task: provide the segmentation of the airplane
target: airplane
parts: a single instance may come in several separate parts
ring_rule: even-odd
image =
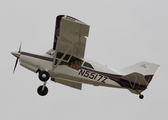
[[[145,97],[141,94],[144,90],[146,90],[154,75],[159,66],[159,65],[148,62],[143,61],[126,68],[119,70],[113,70],[96,62],[91,60],[84,57],[85,51],[86,40],[89,35],[89,30],[90,26],[79,20],[73,17],[65,15],[60,15],[56,17],[55,33],[54,36],[53,48],[41,55],[21,51],[21,45],[20,43],[19,51],[10,53],[17,57],[13,72],[14,73],[19,59],[21,67],[22,66],[33,72],[38,74],[39,79],[44,83],[38,87],[37,91],[39,95],[44,96],[48,93],[48,89],[46,85],[48,80],[51,79],[51,81],[65,85],[74,88],[81,90],[82,88],[82,83],[86,84],[90,84],[96,86],[101,86],[119,88],[128,89],[132,93],[139,95],[140,100]]]

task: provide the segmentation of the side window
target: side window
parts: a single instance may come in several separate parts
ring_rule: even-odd
[[[68,54],[67,54],[59,64],[60,65],[65,65],[76,70],[80,69],[83,62],[84,61],[80,59],[75,57]],[[64,54],[65,53],[58,52],[56,58],[55,65],[57,65],[57,64],[60,60]]]
[[[68,66],[72,68],[77,70],[80,69],[83,62],[83,61],[77,58],[72,56],[69,62],[69,65]]]
[[[69,63],[68,62],[70,58],[70,55],[68,54],[66,54],[62,61],[61,61],[59,65],[68,65]],[[63,56],[65,54],[61,52],[58,52],[56,57],[55,66],[59,61]]]
[[[69,57],[71,56],[67,54],[63,59],[64,60],[68,61]]]
[[[90,63],[86,62],[82,65],[89,68],[94,69],[92,65]]]

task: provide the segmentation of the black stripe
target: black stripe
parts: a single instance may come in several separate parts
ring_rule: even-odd
[[[25,52],[21,52],[21,55],[24,55],[36,58],[48,61],[53,62],[53,58],[51,58],[43,56],[30,53]]]

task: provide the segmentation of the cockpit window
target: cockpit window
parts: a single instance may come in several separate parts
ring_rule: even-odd
[[[89,68],[94,69],[92,65],[90,63],[86,62],[82,65]]]
[[[57,54],[56,58],[62,59],[61,58],[64,54],[65,53],[57,52]]]
[[[58,51],[57,55],[56,59],[57,58],[61,59],[64,54],[64,53],[59,52]],[[68,61],[67,60],[69,59],[70,55],[68,54],[67,53],[63,59],[64,60]]]

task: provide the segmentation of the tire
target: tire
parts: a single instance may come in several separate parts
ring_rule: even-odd
[[[37,90],[38,94],[41,96],[45,96],[48,92],[48,88],[45,86],[44,90],[42,91],[43,86],[39,86]]]
[[[50,76],[48,72],[44,71],[40,71],[39,74],[39,78],[42,82],[46,82],[49,78]]]
[[[144,97],[141,93],[139,96],[140,99],[143,99]]]

